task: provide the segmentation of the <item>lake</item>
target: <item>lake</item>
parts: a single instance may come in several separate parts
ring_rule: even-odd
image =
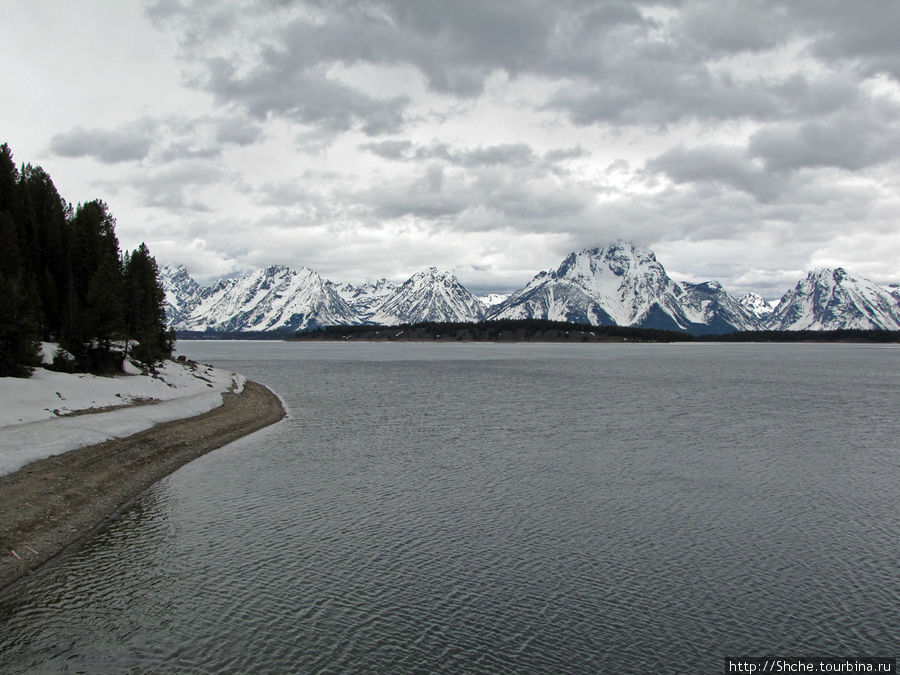
[[[364,344],[360,343],[179,342],[178,352],[263,382],[283,398],[290,418],[194,461],[143,493],[103,530],[0,595],[0,672],[509,672],[722,672],[728,656],[896,656],[900,645],[900,417],[900,348],[893,345],[753,344]]]

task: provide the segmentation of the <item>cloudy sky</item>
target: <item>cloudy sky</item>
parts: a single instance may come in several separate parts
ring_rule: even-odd
[[[74,203],[100,197],[109,203],[123,248],[146,241],[161,264],[184,263],[200,281],[276,263],[311,267],[330,280],[359,282],[384,276],[399,282],[429,264],[451,270],[474,292],[513,290],[572,251],[626,238],[653,249],[672,277],[690,281],[719,279],[735,296],[752,289],[775,300],[812,267],[840,265],[880,283],[900,283],[900,2],[846,0],[627,2],[592,0],[215,0],[84,0],[4,2],[0,140],[9,143],[17,161],[43,165],[64,197]]]

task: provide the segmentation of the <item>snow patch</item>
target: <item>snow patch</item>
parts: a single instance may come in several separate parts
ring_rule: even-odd
[[[223,391],[242,392],[246,379],[241,375],[199,364],[166,361],[158,367],[155,374],[131,374],[112,377],[103,377],[86,374],[68,374],[37,368],[31,378],[0,378],[0,474],[11,472],[32,461],[77,448],[136,433],[161,422],[199,415],[221,405]],[[73,413],[117,406],[132,406],[86,415]],[[141,371],[129,364],[129,372]],[[153,405],[131,405],[154,401]]]
[[[498,305],[504,301],[509,297],[509,293],[504,294],[496,293],[490,293],[480,296],[476,296],[485,306],[490,307]]]

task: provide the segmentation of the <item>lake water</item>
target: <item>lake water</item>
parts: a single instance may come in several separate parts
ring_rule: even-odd
[[[900,645],[900,420],[900,350],[896,346],[818,345],[297,344],[246,342],[182,342],[179,352],[259,380],[283,396],[291,418],[188,464],[144,493],[102,532],[0,595],[0,672],[510,672],[722,672],[728,656],[897,656]]]

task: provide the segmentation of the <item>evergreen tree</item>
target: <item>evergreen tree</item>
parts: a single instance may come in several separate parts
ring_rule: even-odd
[[[8,145],[4,143],[0,147],[0,212],[7,211],[12,219],[17,221],[21,216],[21,198],[18,187],[19,173],[14,162],[12,153]]]
[[[29,306],[29,295],[20,274],[14,278],[0,272],[0,377],[12,376],[21,377],[28,377],[32,371],[40,362],[38,336],[38,329]]]
[[[22,206],[22,213],[18,220],[18,241],[26,272],[35,278],[40,299],[39,313],[43,336],[49,338],[62,332],[59,320],[60,294],[64,284],[68,221],[70,207],[59,195],[51,178],[42,168],[26,165],[18,176]]]
[[[84,358],[94,350],[100,350],[109,356],[112,340],[124,337],[124,282],[118,242],[114,229],[115,221],[104,202],[99,199],[78,206],[71,221],[70,292],[68,321],[63,338],[64,346],[77,357]]]
[[[25,165],[18,171],[8,144],[0,144],[0,376],[8,374],[26,375],[37,362],[38,339],[57,340],[77,358],[73,367],[105,372],[120,369],[123,355],[113,344],[119,340],[137,340],[135,356],[146,363],[170,356],[175,335],[166,331],[165,302],[157,264],[144,243],[130,255],[121,256],[113,218],[106,203],[98,199],[80,205],[75,209],[61,198],[48,174],[39,167]]]
[[[171,335],[166,331],[165,296],[159,277],[158,265],[145,244],[142,244],[130,254],[126,253],[125,260],[125,299],[127,335],[139,343],[131,349],[131,354],[141,362],[148,363],[171,356],[172,344]]]
[[[21,260],[19,252],[16,225],[9,211],[0,209],[0,273],[10,277],[21,269]]]
[[[18,173],[9,146],[3,143],[0,147],[0,274],[4,274],[7,278],[11,278],[21,271],[22,262],[20,257],[18,239],[18,227],[16,223],[16,218],[21,212],[21,202],[18,189]]]

